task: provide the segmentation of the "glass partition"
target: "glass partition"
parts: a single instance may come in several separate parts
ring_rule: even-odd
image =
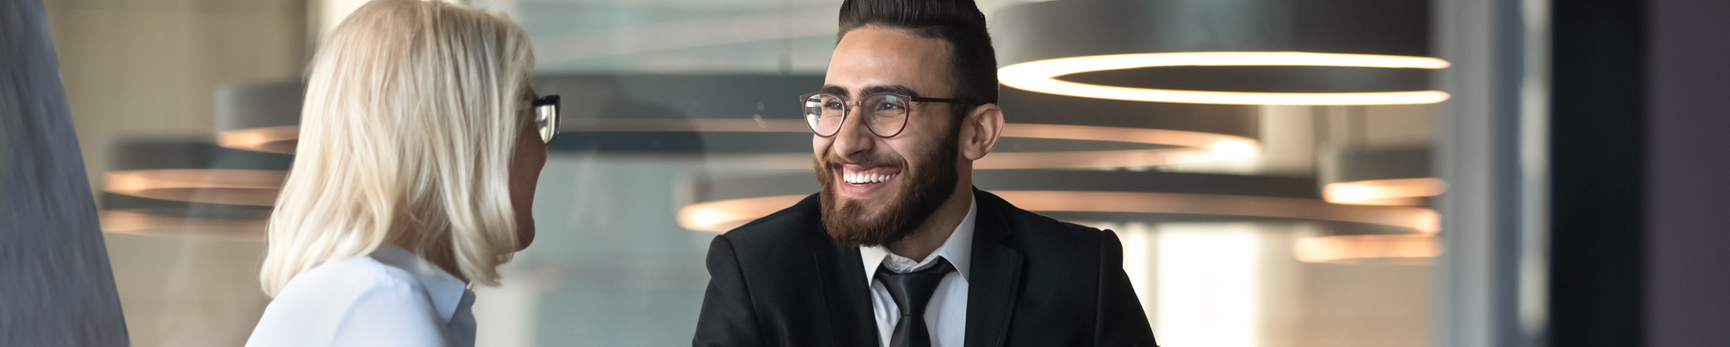
[[[981,0],[999,55],[1005,137],[974,173],[975,185],[1032,212],[1116,232],[1123,243],[1126,270],[1162,346],[1430,346],[1436,296],[1433,268],[1446,235],[1432,201],[1447,190],[1432,164],[1437,106],[1450,96],[1434,89],[1430,76],[1451,66],[1430,52],[1429,2],[1213,0],[1144,2]],[[472,0],[467,4],[506,13],[529,31],[537,53],[536,92],[562,96],[563,119],[535,194],[536,242],[501,269],[503,285],[476,288],[480,346],[664,346],[690,343],[708,279],[703,262],[711,238],[818,190],[811,166],[811,135],[799,113],[798,95],[819,90],[835,43],[838,2],[797,0]],[[104,216],[103,224],[133,344],[140,346],[241,345],[269,300],[258,288],[257,269],[264,252],[263,223],[292,155],[305,62],[331,20],[364,0],[272,0],[241,3],[199,2],[48,1],[48,11],[81,143]]]

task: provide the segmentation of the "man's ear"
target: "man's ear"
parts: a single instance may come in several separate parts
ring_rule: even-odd
[[[980,160],[992,151],[1000,135],[1005,122],[1001,108],[996,104],[983,104],[972,109],[962,121],[960,125],[959,143],[960,154],[965,158],[972,161]]]

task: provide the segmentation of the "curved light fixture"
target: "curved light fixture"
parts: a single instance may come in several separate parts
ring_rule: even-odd
[[[139,235],[252,240],[262,240],[267,226],[267,219],[206,219],[154,214],[141,211],[120,210],[101,211],[100,222],[102,231],[107,232]]]
[[[226,204],[199,203],[146,198],[104,192],[99,199],[101,227],[104,232],[133,234],[137,235],[261,240],[266,228],[266,220],[271,211],[270,207]]]
[[[272,170],[199,169],[159,169],[151,170],[108,171],[104,191],[119,194],[163,200],[257,206],[273,206],[287,175],[286,171]]]
[[[286,126],[279,126],[230,130],[219,132],[216,141],[219,146],[236,149],[283,154],[293,154],[296,146],[299,134],[299,125],[288,125]]]
[[[119,143],[110,151],[109,168],[102,190],[110,193],[161,200],[227,205],[272,206],[292,163],[292,156],[288,155],[231,149],[207,143],[178,141],[141,141]]]
[[[1251,196],[1173,193],[1066,191],[992,191],[997,195],[1023,209],[1039,212],[1113,212],[1190,214],[1301,219],[1378,224],[1414,229],[1431,234],[1439,229],[1439,217],[1433,209],[1413,207],[1337,205],[1311,199]],[[805,197],[801,194],[713,201],[688,205],[678,211],[678,223],[687,229],[699,231],[723,232],[792,205]]]
[[[285,80],[254,83],[226,85],[219,87],[215,93],[215,126],[217,130],[217,145],[228,148],[274,153],[293,154],[298,139],[300,115],[303,104],[304,84],[298,80]]]
[[[1058,77],[1077,73],[1155,67],[1182,66],[1314,66],[1384,68],[1441,69],[1449,66],[1448,62],[1437,58],[1404,56],[1297,52],[1179,52],[1175,53],[1149,53],[1070,57],[1033,61],[1010,65],[999,69],[999,80],[1005,85],[1030,91],[1079,97],[1134,101],[1182,103],[1248,105],[1381,105],[1438,103],[1449,99],[1449,94],[1439,91],[1364,92],[1356,93],[1287,93],[1200,91],[1122,87],[1062,81]]]
[[[1073,97],[1148,102],[1238,105],[1373,105],[1438,103],[1448,98],[1448,94],[1428,89],[1428,74],[1399,70],[1447,68],[1448,62],[1430,57],[1429,7],[1425,2],[1385,1],[1307,2],[1300,5],[1288,0],[1244,0],[1224,2],[1209,0],[1094,0],[1030,2],[1003,7],[993,14],[992,36],[997,38],[1001,83],[1018,89]],[[1264,73],[1321,72],[1327,73],[1299,79],[1284,78],[1264,81],[1211,81],[1202,83],[1176,78],[1156,81],[1166,89],[1125,87],[1116,82],[1071,82],[1076,80],[1129,82],[1146,80],[1141,73],[1188,71],[1172,75],[1199,78]],[[1267,68],[1291,66],[1318,67],[1352,67],[1347,69]],[[1205,66],[1206,70],[1173,68],[1163,72],[1159,67],[1188,67]],[[1218,75],[1194,75],[1199,71],[1218,71]],[[1352,91],[1345,93],[1321,93],[1312,91]]]
[[[1414,147],[1410,148],[1340,148],[1332,163],[1320,167],[1321,181],[1328,183],[1321,187],[1322,197],[1329,202],[1340,204],[1421,206],[1427,204],[1430,197],[1438,196],[1446,191],[1446,183],[1438,178],[1431,177],[1431,157],[1429,148]]]
[[[140,141],[115,144],[109,155],[109,168],[102,190],[100,219],[102,231],[142,235],[251,240],[261,240],[267,219],[293,159],[289,155],[223,148],[210,143],[177,141]]]
[[[1441,255],[1444,251],[1442,243],[1436,236],[1427,234],[1369,234],[1367,235],[1343,235],[1312,237],[1298,240],[1293,246],[1293,254],[1299,261],[1315,263],[1343,263],[1348,264],[1361,263],[1420,264],[1427,264],[1431,258]]]
[[[553,147],[568,150],[620,145],[698,142],[694,150],[629,152],[645,148],[631,147],[621,153],[702,154],[713,167],[796,170],[809,169],[811,160],[805,146],[787,147],[788,151],[744,152],[702,151],[702,142],[733,140],[719,137],[701,138],[699,133],[808,133],[807,127],[791,108],[776,102],[822,85],[822,76],[680,76],[676,75],[610,76],[545,76],[537,79],[536,90],[547,94],[566,93],[567,104],[585,106],[572,109],[563,122],[562,131],[601,133],[591,144],[580,140],[555,142]],[[1118,143],[1103,150],[1070,146],[1064,151],[999,151],[974,164],[976,169],[1079,168],[1140,167],[1192,163],[1250,157],[1261,153],[1254,122],[1260,111],[1254,107],[1153,104],[1051,97],[1036,93],[1006,90],[1006,94],[1023,94],[1004,101],[1016,123],[1005,124],[1003,138],[1108,142]],[[221,147],[292,155],[299,135],[298,121],[302,86],[297,82],[273,82],[228,86],[217,91],[217,142]],[[604,133],[657,133],[621,140]],[[1123,149],[1122,144],[1147,145],[1154,148]],[[1144,117],[1124,118],[1121,114],[1136,114]]]
[[[1329,202],[1339,204],[1372,205],[1422,205],[1421,198],[1437,196],[1445,192],[1446,188],[1445,182],[1437,178],[1408,178],[1406,179],[1385,179],[1330,183],[1323,187],[1323,198]]]
[[[974,163],[975,169],[1092,168],[1133,167],[1190,163],[1250,157],[1260,154],[1260,142],[1241,136],[1181,130],[1075,125],[1010,123],[1004,126],[1002,137],[1045,139],[1121,142],[1174,147],[1147,149],[1052,152],[995,152]],[[585,132],[771,132],[808,133],[807,125],[802,121],[778,119],[605,119],[593,120],[567,121],[562,130]],[[729,162],[750,167],[780,169],[806,169],[810,168],[811,154],[806,153],[772,154],[717,154],[710,157],[726,158]]]
[[[788,195],[715,201],[693,204],[680,208],[677,214],[677,221],[680,226],[693,231],[724,232],[793,205],[806,197],[799,195]]]

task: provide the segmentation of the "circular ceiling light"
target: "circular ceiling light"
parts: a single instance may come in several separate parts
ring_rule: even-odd
[[[190,142],[127,142],[115,145],[110,152],[110,162],[103,190],[111,193],[162,200],[216,204],[259,206],[273,205],[292,163],[292,156],[288,155],[229,149],[206,143]]]
[[[1316,198],[1313,179],[1295,178],[1150,172],[1038,170],[975,171],[974,184],[1024,209],[1044,213],[1091,213],[1195,215],[1258,219],[1316,220],[1392,226],[1421,233],[1435,233],[1439,228],[1439,218],[1434,210],[1422,207],[1342,205],[1328,203]],[[697,231],[723,232],[792,205],[817,190],[816,178],[806,175],[782,175],[697,181],[696,201],[681,208],[676,215],[680,226]]]
[[[216,141],[219,146],[237,149],[272,153],[293,154],[297,143],[299,132],[299,125],[280,126],[229,130],[219,132]]]
[[[227,85],[219,87],[215,94],[215,123],[217,130],[217,145],[228,148],[274,153],[292,154],[298,139],[300,115],[303,106],[304,84],[297,80]]]
[[[262,240],[267,226],[267,219],[238,219],[232,220],[191,218],[179,216],[154,214],[137,211],[116,210],[118,211],[102,211],[100,215],[100,227],[105,232],[152,236],[166,236],[200,238]]]
[[[255,206],[273,206],[287,175],[286,171],[272,170],[197,169],[159,169],[151,170],[108,171],[104,191],[114,193],[155,199]]]
[[[1142,128],[1049,124],[1028,124],[1013,123],[1005,125],[1001,137],[1015,138],[1117,142],[1163,146],[1167,148],[1088,151],[1038,152],[995,152],[974,163],[975,169],[1092,168],[1134,167],[1192,163],[1251,157],[1260,154],[1260,144],[1256,140],[1241,136],[1190,131]],[[763,132],[808,133],[807,125],[803,121],[776,119],[594,119],[566,122],[563,131],[588,132]],[[711,156],[749,167],[772,169],[809,169],[811,164],[811,153],[787,153],[783,154],[720,154]]]
[[[1330,183],[1323,187],[1323,196],[1326,201],[1338,204],[1373,205],[1423,205],[1422,198],[1437,196],[1446,191],[1446,183],[1439,178],[1421,178],[1368,180]]]
[[[1423,206],[1428,204],[1428,199],[1446,192],[1446,183],[1438,178],[1431,177],[1429,148],[1346,148],[1339,151],[1332,163],[1321,167],[1322,182],[1330,182],[1322,187],[1322,198],[1335,204]]]
[[[1334,205],[1319,200],[1271,197],[1170,193],[1062,191],[1028,191],[1002,190],[993,193],[1022,209],[1038,212],[1096,212],[1192,214],[1313,220],[1377,224],[1413,229],[1431,234],[1438,229],[1439,217],[1433,209],[1415,207]],[[678,223],[684,228],[697,231],[724,232],[792,205],[803,199],[805,194],[711,201],[684,206],[677,213]]]
[[[1298,240],[1293,246],[1293,255],[1302,262],[1322,263],[1362,264],[1367,263],[1398,264],[1428,264],[1431,259],[1442,254],[1444,250],[1439,238],[1431,234],[1370,234],[1366,235],[1342,235],[1311,237]]]
[[[1438,58],[1380,55],[1295,52],[1178,52],[1174,53],[1149,53],[1070,57],[1025,62],[1004,67],[999,70],[999,80],[1005,85],[1031,91],[1060,95],[1130,101],[1246,105],[1381,105],[1438,103],[1447,100],[1450,95],[1440,91],[1358,92],[1352,93],[1286,93],[1202,91],[1122,87],[1063,81],[1057,77],[1086,72],[1174,66],[1312,66],[1421,69],[1440,69],[1448,67],[1449,63]]]
[[[1430,7],[1425,1],[1329,1],[1295,3],[1289,0],[1162,0],[1035,1],[1006,6],[993,14],[992,32],[1003,67],[999,71],[1001,83],[1019,89],[1075,97],[1146,102],[1240,105],[1372,105],[1437,103],[1449,98],[1446,93],[1427,89],[1430,77],[1423,70],[1446,68],[1448,62],[1430,57]],[[1267,73],[1284,77],[1242,82],[1230,76],[1261,76]],[[1149,81],[1157,76],[1211,79],[1200,83],[1179,78]]]
[[[789,170],[809,169],[811,159],[806,140],[784,141],[791,138],[704,136],[700,134],[755,133],[806,134],[807,127],[793,109],[775,101],[822,86],[822,76],[740,76],[612,75],[606,76],[544,76],[537,78],[535,89],[544,94],[563,94],[570,106],[561,129],[574,134],[549,146],[556,151],[598,150],[625,153],[702,155],[712,167]],[[1005,91],[1004,106],[1012,123],[1005,125],[998,150],[975,164],[977,169],[1084,168],[1142,167],[1245,158],[1259,155],[1262,146],[1255,138],[1259,109],[1253,107],[1157,104],[1051,97],[1037,93]],[[218,143],[221,147],[275,153],[293,153],[299,134],[298,122],[302,87],[297,81],[226,86],[217,92]],[[714,148],[738,148],[739,142],[750,142],[753,149],[739,152]],[[1035,149],[1020,150],[1020,143],[1037,144]]]
[[[262,240],[266,229],[267,218],[272,210],[268,207],[187,202],[145,198],[109,193],[103,193],[100,198],[99,203],[102,210],[99,215],[101,228],[104,232],[131,234],[135,235],[252,240]]]

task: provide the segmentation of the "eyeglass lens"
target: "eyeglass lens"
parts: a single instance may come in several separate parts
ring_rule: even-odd
[[[859,115],[865,117],[861,119],[871,132],[882,137],[891,137],[897,135],[906,126],[909,97],[893,94],[873,94],[858,103]],[[820,136],[831,136],[838,133],[846,116],[852,115],[847,102],[838,96],[830,94],[814,94],[806,97],[804,101],[804,114],[813,132]]]
[[[559,123],[560,99],[558,95],[549,95],[536,100],[533,105],[535,110],[535,120],[539,134],[545,143],[549,143],[559,134]]]

